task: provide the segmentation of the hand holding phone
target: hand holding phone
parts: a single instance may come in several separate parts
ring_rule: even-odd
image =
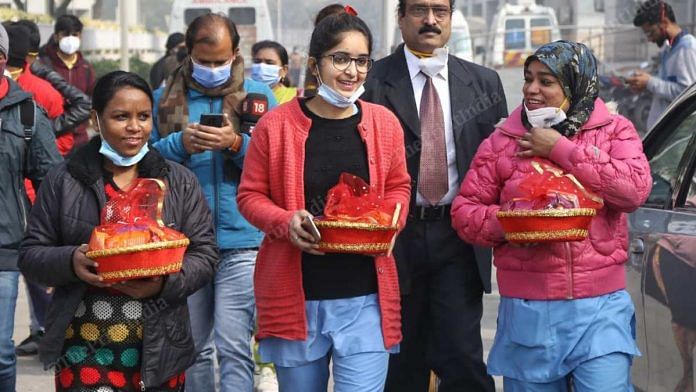
[[[313,236],[316,242],[322,241],[321,240],[321,234],[314,222],[311,216],[305,216],[302,223],[302,227]]]
[[[199,123],[201,125],[214,127],[218,128],[222,127],[224,123],[224,119],[223,114],[219,113],[205,113],[201,114]]]

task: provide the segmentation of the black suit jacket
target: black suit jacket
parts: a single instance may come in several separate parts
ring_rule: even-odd
[[[507,105],[502,84],[498,75],[495,71],[458,58],[454,56],[449,56],[448,65],[448,76],[453,127],[459,182],[463,180],[480,143],[491,134],[500,119],[507,116]],[[402,44],[394,53],[376,62],[368,75],[366,83],[366,92],[361,99],[383,105],[396,114],[404,130],[408,170],[412,180],[412,188],[411,207],[415,206],[417,183],[420,161],[420,121]],[[490,292],[491,262],[492,249],[473,247],[482,282],[486,292]],[[410,245],[397,240],[394,253],[397,257],[400,282],[403,290],[407,292],[410,285],[409,267],[410,262],[398,256],[410,254],[404,248]]]

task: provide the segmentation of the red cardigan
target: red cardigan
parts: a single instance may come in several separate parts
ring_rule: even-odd
[[[247,152],[237,200],[240,212],[249,222],[266,233],[258,254],[254,279],[258,321],[258,339],[274,336],[290,340],[305,340],[307,332],[301,270],[301,251],[289,242],[288,235],[288,224],[294,212],[305,208],[304,183],[305,144],[312,121],[304,115],[297,98],[266,114],[256,127]],[[367,149],[371,185],[387,200],[401,203],[403,208],[399,225],[404,227],[410,196],[410,178],[407,171],[403,134],[398,118],[382,106],[359,101],[363,116],[358,129]],[[378,293],[382,319],[382,329],[386,348],[392,347],[401,341],[400,297],[396,267],[393,257],[375,257],[375,270],[378,280]]]

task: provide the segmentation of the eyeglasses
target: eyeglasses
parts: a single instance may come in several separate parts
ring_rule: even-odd
[[[332,64],[335,69],[339,71],[343,71],[347,70],[350,66],[352,62],[355,62],[356,69],[358,73],[367,73],[371,68],[373,64],[373,60],[367,56],[351,57],[347,54],[343,53],[335,53],[322,56],[323,57],[330,57],[332,60]]]
[[[449,7],[434,6],[416,5],[409,8],[407,12],[410,16],[418,18],[422,18],[428,16],[432,10],[436,20],[441,21],[452,15],[452,11]]]

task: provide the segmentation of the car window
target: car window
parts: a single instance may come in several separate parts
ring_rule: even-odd
[[[687,185],[689,186],[687,196],[684,204],[684,208],[696,211],[696,170],[691,177],[691,182]]]
[[[519,49],[523,49],[526,47],[525,36],[525,20],[518,18],[506,20],[505,25],[505,50]]]
[[[549,18],[534,18],[530,20],[531,32],[531,40],[532,48],[536,49],[545,44],[551,41],[551,22]]]
[[[211,8],[189,8],[185,10],[184,14],[184,18],[186,25],[190,24],[193,20],[197,18],[198,16],[205,15],[211,12]]]
[[[254,25],[256,22],[256,12],[255,8],[251,7],[232,7],[234,8],[229,8],[228,13],[229,18],[237,25]]]
[[[692,136],[696,130],[696,109],[681,122],[663,142],[661,146],[650,161],[651,172],[653,179],[653,186],[652,191],[646,203],[648,205],[658,207],[665,207],[671,199],[677,179],[679,164]]]

